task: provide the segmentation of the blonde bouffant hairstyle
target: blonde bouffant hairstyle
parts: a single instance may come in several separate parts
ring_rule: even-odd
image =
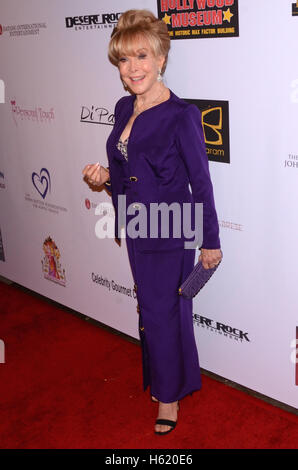
[[[165,60],[162,68],[161,73],[165,72],[170,46],[170,38],[165,22],[155,17],[153,13],[147,10],[135,10],[129,10],[121,15],[117,24],[112,33],[110,43],[109,42],[108,55],[109,59],[113,65],[118,66],[119,60],[122,55],[135,55],[138,42],[143,38],[147,39],[154,55],[156,56],[164,56]]]

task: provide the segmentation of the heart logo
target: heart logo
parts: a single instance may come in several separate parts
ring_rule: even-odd
[[[42,168],[39,175],[35,172],[32,173],[32,181],[34,186],[43,199],[45,199],[47,193],[50,188],[50,175],[47,169],[46,168]]]

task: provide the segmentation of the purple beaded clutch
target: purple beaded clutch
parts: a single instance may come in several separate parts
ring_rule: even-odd
[[[179,294],[188,299],[194,298],[211,277],[214,273],[218,267],[221,261],[221,260],[215,267],[207,269],[203,267],[202,261],[200,261],[196,264],[194,268],[190,274],[180,287],[179,290]]]

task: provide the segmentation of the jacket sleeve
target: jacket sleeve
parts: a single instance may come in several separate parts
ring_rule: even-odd
[[[201,113],[195,104],[189,104],[185,110],[181,112],[177,122],[176,133],[177,144],[180,155],[184,162],[188,175],[194,202],[203,202],[203,242],[200,248],[212,249],[216,249],[220,248],[219,227],[217,215],[215,207],[213,188],[210,176],[208,159],[206,151],[204,135],[201,119]]]
[[[123,98],[120,98],[116,104],[115,106],[114,113],[114,124],[115,124],[118,117],[119,112],[120,102],[121,102]],[[110,194],[112,191],[112,186],[110,178],[105,184],[104,182],[104,186],[109,192]],[[109,169],[109,166],[105,167],[108,169]]]

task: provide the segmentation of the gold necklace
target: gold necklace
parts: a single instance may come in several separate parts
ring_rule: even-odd
[[[137,116],[142,112],[150,107],[150,105],[154,104],[163,94],[165,92],[166,88],[162,90],[162,91],[154,101],[150,102],[149,101],[149,105],[147,104],[143,109],[139,109],[135,103],[134,112]]]

